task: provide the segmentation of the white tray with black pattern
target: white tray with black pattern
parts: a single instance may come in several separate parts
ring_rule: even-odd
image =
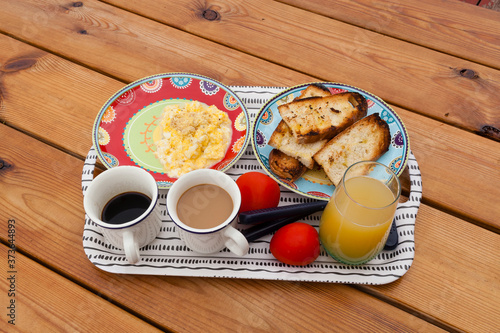
[[[384,250],[375,258],[366,264],[354,266],[346,265],[335,261],[322,250],[317,260],[309,265],[300,267],[287,265],[276,260],[269,251],[269,243],[272,235],[265,236],[250,244],[250,249],[247,255],[239,257],[226,250],[210,255],[201,255],[193,252],[186,247],[177,235],[175,224],[167,217],[165,200],[168,190],[160,190],[160,199],[162,210],[162,227],[159,235],[152,243],[140,249],[141,260],[133,265],[129,264],[121,250],[107,243],[95,224],[86,215],[83,236],[83,248],[89,260],[97,267],[105,271],[120,274],[164,275],[178,276],[259,279],[359,284],[386,284],[397,280],[407,272],[412,264],[415,253],[414,226],[422,195],[421,174],[416,159],[410,151],[408,166],[411,184],[411,191],[408,201],[399,204],[395,218],[399,241],[397,247],[391,251]],[[233,90],[246,105],[252,120],[265,102],[284,89],[277,87],[248,87],[232,86]],[[262,170],[249,144],[240,160],[225,173],[236,179],[245,172]],[[93,178],[97,155],[93,147],[89,152],[83,167],[82,178],[82,190],[84,194],[88,184]],[[312,199],[282,188],[281,205],[310,202]],[[317,228],[319,224],[320,212],[301,220]]]

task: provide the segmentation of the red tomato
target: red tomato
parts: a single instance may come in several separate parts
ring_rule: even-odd
[[[285,264],[303,266],[311,263],[316,260],[320,253],[320,244],[318,232],[311,225],[301,222],[295,222],[284,226],[277,231],[273,236],[270,243],[270,250],[274,257]]]
[[[240,176],[236,181],[241,193],[241,206],[239,211],[242,212],[259,209],[278,207],[280,196],[280,188],[277,182],[270,177],[260,172],[249,172]]]

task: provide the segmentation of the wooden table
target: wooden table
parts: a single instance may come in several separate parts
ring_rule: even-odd
[[[499,332],[500,328],[500,92],[500,13],[452,0],[384,1],[267,0],[193,1],[111,0],[103,1],[0,0],[0,202],[2,278],[0,284],[2,324],[1,330],[27,332],[167,331],[184,332],[209,331],[226,332],[438,331]],[[82,247],[84,214],[80,184],[83,162],[91,144],[92,123],[100,108],[112,94],[131,81],[162,72],[188,72],[206,75],[228,85],[288,86],[314,81],[344,82],[372,92],[387,101],[405,122],[422,174],[424,193],[415,228],[415,259],[408,273],[393,283],[378,286],[235,279],[111,274],[98,269],[87,259]]]

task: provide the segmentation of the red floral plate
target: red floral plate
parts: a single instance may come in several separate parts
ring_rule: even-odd
[[[249,118],[248,113],[242,101],[226,86],[210,78],[190,73],[165,73],[144,78],[128,85],[117,92],[104,104],[97,116],[93,126],[92,138],[98,157],[108,169],[120,165],[136,165],[150,172],[157,180],[159,188],[168,189],[176,179],[168,176],[164,171],[162,166],[155,156],[155,140],[162,136],[158,126],[164,106],[178,104],[196,100],[207,105],[215,105],[218,109],[227,113],[232,123],[232,135],[231,142],[224,158],[211,168],[226,171],[242,156],[249,142]]]

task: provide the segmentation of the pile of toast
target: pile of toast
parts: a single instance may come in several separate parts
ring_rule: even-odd
[[[277,106],[282,119],[271,136],[268,144],[274,148],[271,152],[269,158],[270,168],[277,176],[295,181],[309,169],[313,169],[317,165],[321,166],[332,183],[337,186],[347,168],[354,163],[364,160],[375,161],[389,149],[390,141],[390,133],[388,124],[375,113],[366,117],[368,106],[366,99],[360,94],[356,92],[346,92],[333,94],[325,87],[319,84],[311,84],[297,97],[292,102]]]

